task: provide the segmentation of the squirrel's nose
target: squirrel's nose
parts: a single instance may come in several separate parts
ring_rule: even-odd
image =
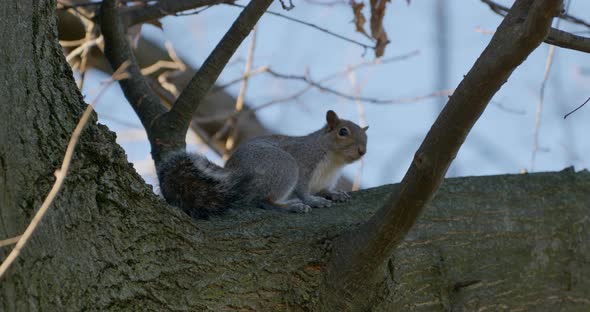
[[[366,153],[366,148],[362,147],[359,147],[358,150],[359,155],[362,156]]]

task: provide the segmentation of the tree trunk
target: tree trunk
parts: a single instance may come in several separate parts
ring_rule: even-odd
[[[0,311],[50,310],[274,310],[316,310],[322,294],[320,289],[332,242],[342,233],[367,220],[387,197],[391,185],[356,193],[349,204],[315,210],[308,214],[284,214],[247,208],[207,221],[194,221],[153,194],[127,161],[113,134],[93,119],[82,136],[65,186],[23,252],[0,282]],[[475,311],[480,310],[587,311],[590,307],[590,173],[568,171],[557,173],[448,179],[421,219],[383,269],[382,282],[367,292],[371,299],[371,311]],[[0,125],[0,239],[21,234],[53,183],[53,173],[60,165],[68,139],[85,105],[76,87],[57,41],[55,3],[51,1],[0,0],[0,39],[2,46]],[[0,260],[5,258],[11,247],[0,248]]]

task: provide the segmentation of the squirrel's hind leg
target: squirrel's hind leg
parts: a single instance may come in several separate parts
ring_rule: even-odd
[[[307,213],[311,211],[311,207],[305,204],[298,199],[294,198],[295,199],[291,199],[281,202],[275,202],[269,199],[264,200],[259,203],[259,206],[264,209],[269,210],[285,212],[303,213]]]

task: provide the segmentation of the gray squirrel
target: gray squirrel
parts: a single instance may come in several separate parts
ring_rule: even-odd
[[[224,168],[212,163],[205,156],[183,152],[176,152],[168,157],[159,165],[157,170],[161,191],[167,202],[180,208],[193,218],[207,218],[212,215],[217,215],[228,209],[248,205],[256,205],[264,209],[306,213],[317,207],[328,207],[333,202],[342,202],[351,199],[346,192],[333,190],[340,171],[344,166],[360,159],[366,152],[367,137],[365,133],[368,127],[360,127],[351,121],[339,119],[336,113],[330,110],[326,114],[326,126],[306,136],[293,136],[275,135],[259,137],[240,144],[228,160]]]

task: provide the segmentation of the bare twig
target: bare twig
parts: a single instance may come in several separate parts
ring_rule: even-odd
[[[55,171],[56,180],[52,188],[32,220],[16,244],[14,248],[0,266],[0,279],[20,253],[22,249],[28,241],[32,235],[62,187],[70,166],[73,154],[79,138],[93,111],[93,107],[104,92],[114,81],[128,78],[126,71],[126,62],[113,75],[111,80],[106,84],[91,104],[88,105],[75,128],[73,133],[69,141],[61,167]]]
[[[269,67],[269,66],[265,65],[257,68],[246,73],[240,77],[232,80],[226,83],[214,86],[210,92],[210,94],[214,94],[221,91],[226,88],[237,83],[239,83],[246,79],[268,71]]]
[[[18,242],[22,236],[23,235],[19,235],[14,237],[2,240],[0,240],[0,248],[3,247],[8,246],[14,244]]]
[[[371,66],[388,64],[389,63],[405,60],[420,54],[420,50],[414,50],[409,53],[397,56],[386,58],[379,58],[362,62],[352,66],[348,66],[345,70],[339,71],[329,75],[317,81],[319,83],[323,83],[348,74],[349,71]],[[262,73],[268,73],[270,66],[262,66],[250,72],[250,74],[244,75],[241,77],[234,79],[227,83],[218,86],[214,88],[211,92],[212,94],[220,91],[221,89],[226,88],[234,84],[241,82],[246,76],[250,77]],[[289,79],[290,74],[280,78]],[[309,86],[304,89],[308,91],[312,88]],[[299,80],[297,77],[293,79]]]
[[[292,1],[293,0],[288,0],[289,2],[289,4],[285,4],[285,0],[279,0],[280,3],[283,9],[288,11],[296,7],[294,5]]]
[[[164,69],[167,69],[178,70],[182,68],[176,61],[172,61],[158,60],[158,61],[148,66],[141,69],[141,73],[145,76],[147,76]]]
[[[168,52],[169,57],[172,59],[176,66],[175,70],[169,71],[165,71],[158,76],[158,80],[162,87],[172,93],[176,98],[181,93],[173,82],[172,84],[169,79],[177,77],[183,74],[187,69],[186,64],[179,58],[174,50],[172,45],[170,42],[166,42],[165,45]]]
[[[388,99],[382,99],[366,97],[360,97],[357,99],[367,103],[376,104],[405,104],[412,103],[432,98],[445,96],[449,96],[454,93],[454,89],[450,89],[448,90],[442,90],[429,93],[425,95],[412,97]],[[310,89],[304,89],[298,92],[283,98],[272,100],[251,109],[254,111],[260,110],[281,103],[293,100],[298,98]],[[335,95],[344,99],[354,101],[355,99],[354,95],[346,94],[321,85],[316,83],[310,83],[307,88],[311,88],[314,87],[322,91]]]
[[[354,90],[355,98],[356,96],[355,102],[359,116],[359,126],[363,127],[366,126],[366,115],[365,108],[362,101],[360,100],[360,96],[364,83],[362,85],[357,82],[356,76],[353,70],[352,71],[349,66],[349,71],[348,75],[350,83]],[[352,191],[357,191],[360,187],[360,182],[364,166],[364,158],[362,158],[359,163],[357,171],[354,178],[352,187]]]
[[[95,43],[94,45],[100,45],[102,42],[102,36],[97,36],[97,29],[96,24],[92,21],[88,21],[85,19],[81,19],[85,25],[85,38],[87,42],[94,41]],[[79,68],[80,78],[78,86],[78,90],[83,90],[87,67],[88,55],[91,49],[92,45],[86,45],[81,54],[81,58]]]
[[[313,80],[309,76],[285,74],[279,73],[271,69],[270,68],[267,72],[273,76],[280,78],[286,79],[299,80],[305,82],[311,86],[317,88],[318,90],[333,94],[342,98],[353,101],[358,100],[369,103],[376,104],[397,104],[413,102],[427,98],[448,95],[452,94],[452,90],[447,90],[437,91],[424,96],[418,97],[395,99],[381,99],[365,97],[357,97],[354,95],[348,94],[325,86]],[[258,109],[271,105],[269,104],[265,104],[254,109]],[[276,104],[276,101],[272,102]]]
[[[77,47],[87,42],[87,39],[85,38],[82,39],[69,41],[65,40],[60,40],[59,42],[61,46],[65,48],[72,47]]]
[[[543,109],[545,90],[551,67],[552,66],[555,49],[553,45],[549,47],[549,52],[547,57],[545,69],[544,74],[539,93],[539,99],[536,112],[535,123],[534,135],[533,146],[532,152],[531,159],[530,171],[533,173],[536,159],[536,155],[539,149],[539,132],[541,124],[541,114]]]
[[[88,39],[84,39],[84,43],[80,45],[69,53],[66,57],[66,62],[70,62],[76,57],[80,55],[92,47],[102,43],[103,38],[104,37],[100,36],[95,39],[89,40]]]
[[[231,130],[229,135],[226,141],[225,148],[226,154],[225,152],[223,156],[224,160],[228,160],[229,156],[228,152],[233,150],[235,144],[236,134],[236,129],[237,119],[244,108],[244,100],[246,92],[248,85],[248,79],[250,71],[251,71],[256,43],[256,28],[255,26],[251,33],[251,43],[249,49],[244,72],[245,73],[239,93],[236,101],[235,112],[236,117],[228,119],[229,126]]]
[[[493,104],[499,109],[507,113],[517,115],[525,115],[526,113],[526,111],[524,110],[516,109],[509,107],[505,106],[501,101],[492,101],[489,103]]]
[[[581,19],[574,16],[568,15],[569,14],[565,14],[559,17],[562,19],[572,23],[584,26],[590,28],[590,23],[587,22]],[[568,8],[566,8],[565,12],[569,11],[568,10]]]
[[[565,115],[564,114],[564,119],[565,119],[570,115],[574,113],[578,110],[580,109],[586,104],[590,101],[590,96],[586,101],[576,108],[570,112]]]
[[[332,94],[338,94],[342,92],[338,92],[320,84],[345,75],[350,71],[370,66],[379,65],[408,59],[419,54],[418,50],[403,55],[382,59],[378,59],[364,62],[351,66],[344,70],[333,73],[315,82],[315,84],[326,90],[330,90]],[[400,104],[416,102],[430,98],[452,94],[453,90],[443,90],[420,96],[407,98],[389,99],[364,98],[369,102],[379,104]],[[308,84],[307,86],[287,96],[269,101],[251,109],[245,113],[252,113],[275,105],[292,101],[297,99],[315,87],[314,85]],[[227,114],[222,114],[214,116],[209,116],[195,119],[199,122],[206,122],[227,120],[229,118],[235,117],[235,112]],[[282,75],[277,78],[300,80],[306,76],[288,75]],[[261,72],[268,73],[271,68],[267,67]],[[349,96],[345,98],[354,100],[354,96]],[[241,81],[241,78],[231,82]]]
[[[551,45],[549,48],[543,79],[539,92],[539,99],[537,107],[535,122],[534,137],[533,144],[533,148],[531,156],[531,164],[530,171],[533,172],[535,166],[536,156],[539,149],[539,135],[541,123],[541,115],[542,113],[545,95],[545,91],[550,72],[552,66],[555,53],[555,46]],[[568,0],[566,6],[566,11],[568,10],[571,2],[572,1]],[[557,19],[556,28],[560,27],[559,26],[560,19]]]
[[[314,24],[291,17],[277,12],[271,11],[266,11],[266,14],[268,14],[280,17],[315,29],[323,32],[340,39],[357,45],[361,47],[365,50],[370,49],[374,50],[375,46],[368,45],[352,39],[346,37],[333,32],[327,29]],[[226,4],[231,6],[243,8],[245,6],[235,3],[229,2],[224,4]]]

